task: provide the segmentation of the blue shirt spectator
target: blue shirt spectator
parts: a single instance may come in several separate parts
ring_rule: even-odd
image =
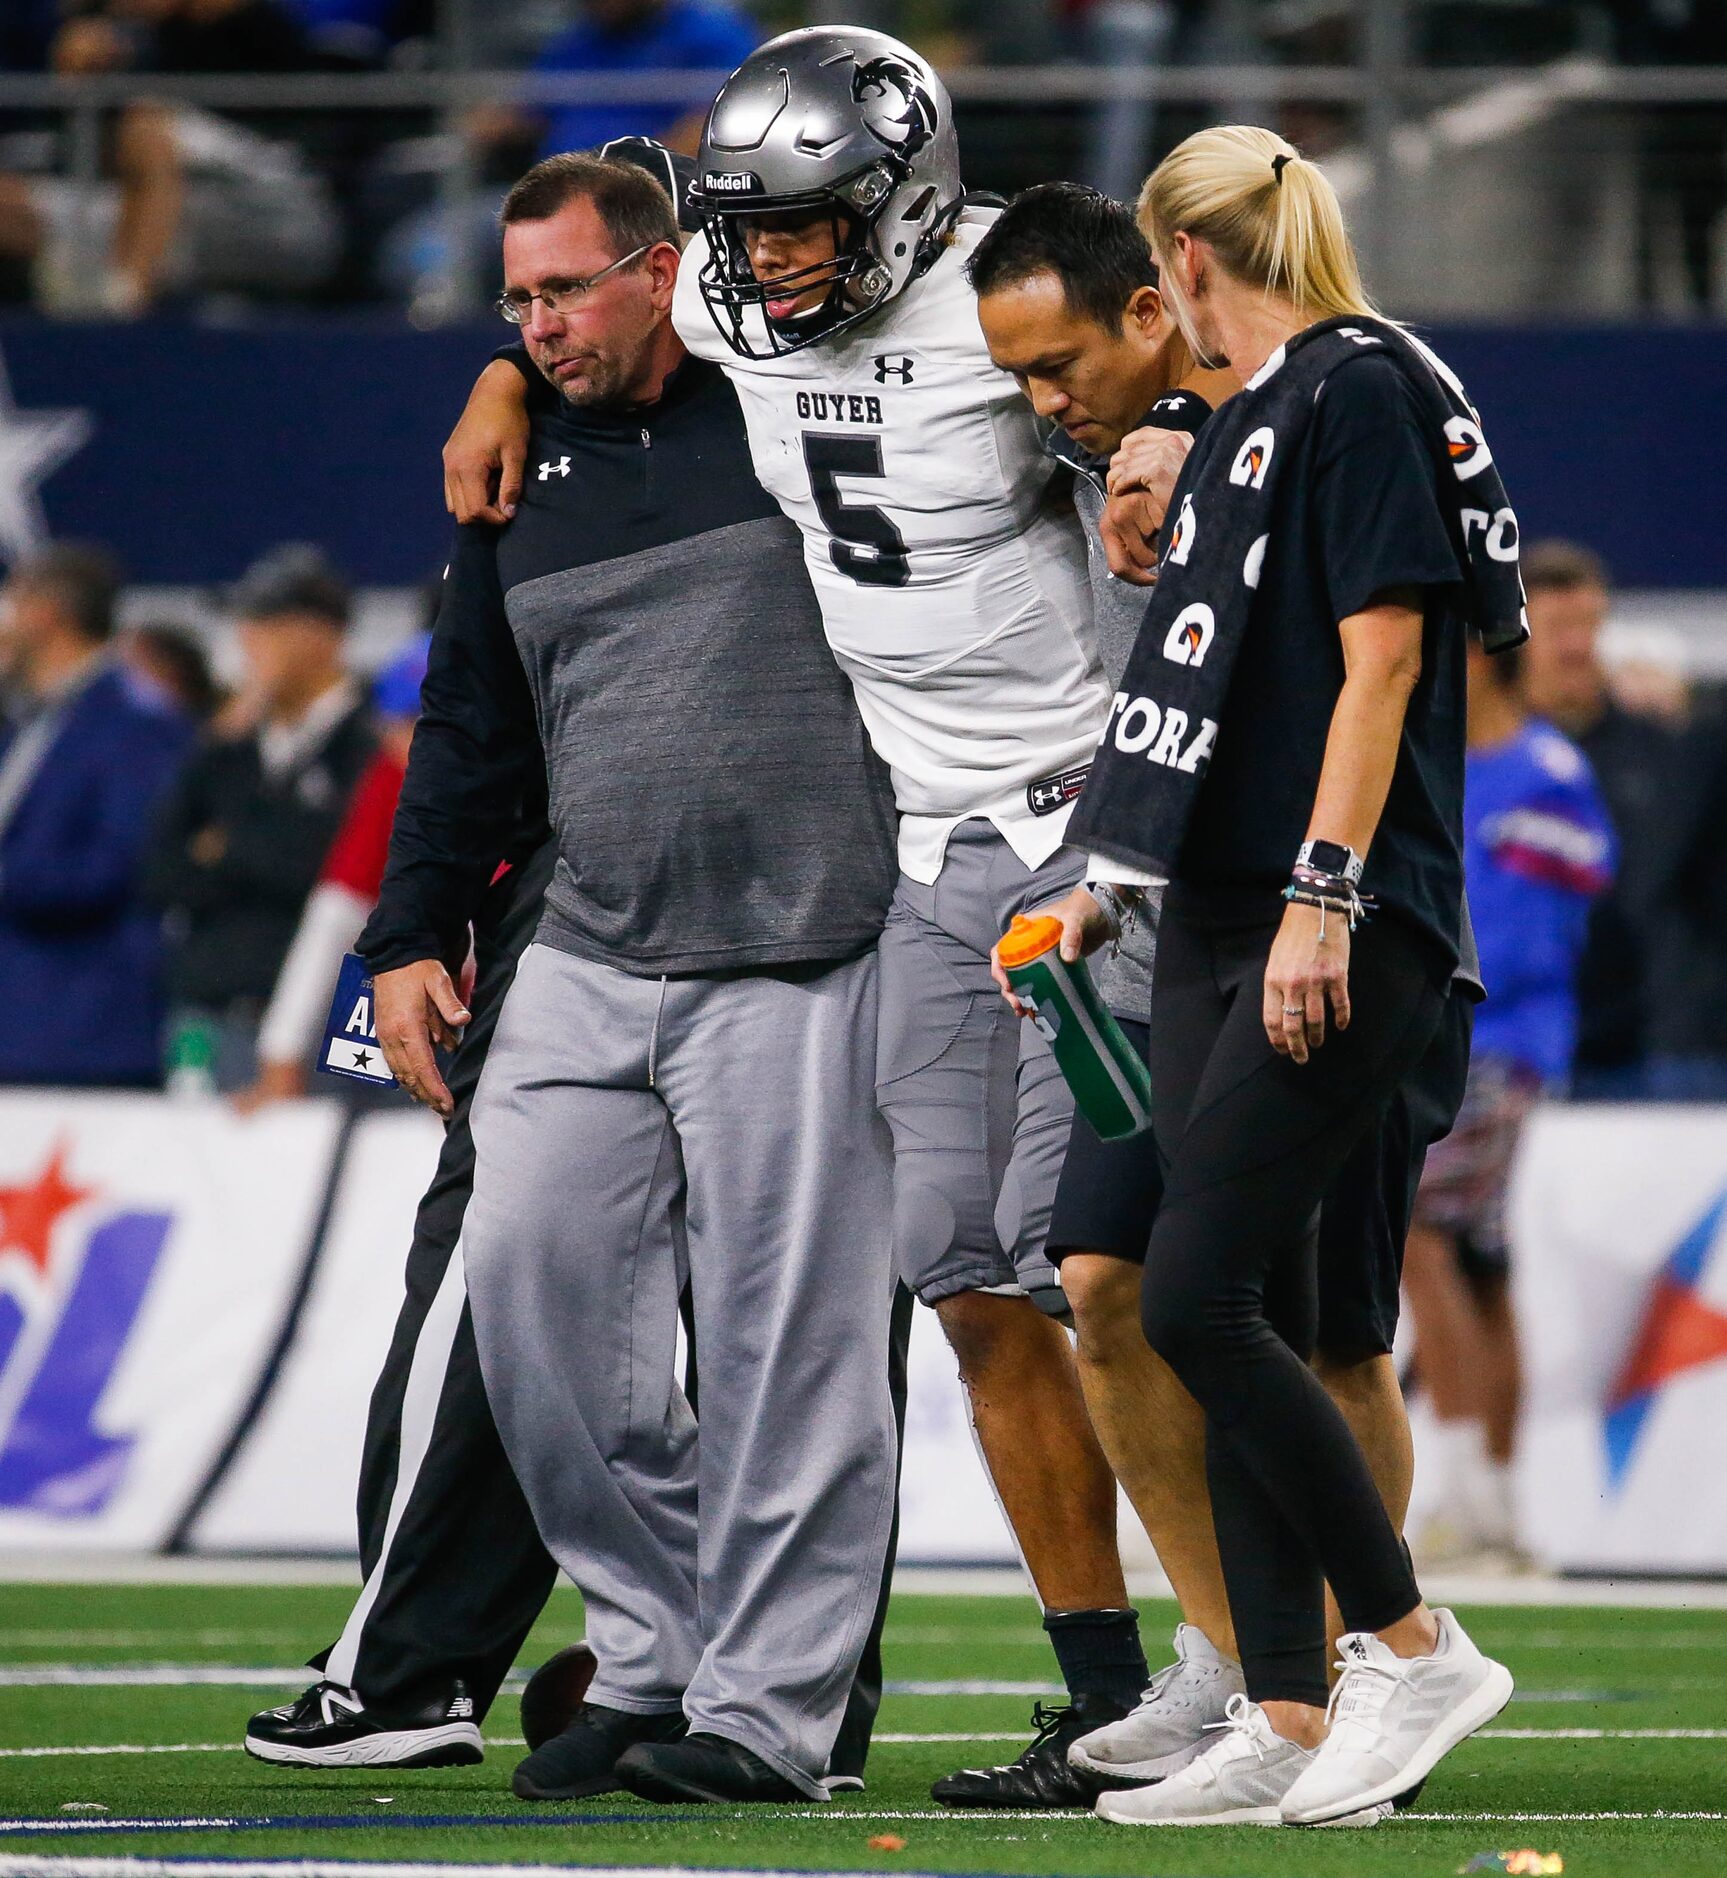
[[[18,722],[0,734],[0,977],[19,1017],[0,1032],[0,1083],[143,1087],[159,1081],[164,997],[159,921],[142,903],[139,880],[156,810],[192,744],[190,720],[107,657],[115,583],[111,564],[95,551],[61,546],[27,563],[8,581],[0,625],[0,661],[26,706]]]
[[[535,63],[538,71],[599,73],[703,70],[729,74],[754,50],[762,35],[744,13],[717,0],[587,0],[581,20],[548,43]],[[593,148],[618,137],[645,136],[666,141],[689,116],[706,111],[717,84],[696,94],[669,95],[663,103],[571,106],[551,109],[542,154]]]
[[[1568,739],[1539,720],[1526,720],[1506,738],[1472,745],[1467,756],[1464,829],[1466,879],[1488,998],[1476,1016],[1474,1047],[1478,1056],[1497,1055],[1534,1071],[1545,1083],[1558,1084],[1568,1076],[1577,1032],[1577,976],[1593,901],[1612,883],[1616,848],[1607,812],[1586,759]]]

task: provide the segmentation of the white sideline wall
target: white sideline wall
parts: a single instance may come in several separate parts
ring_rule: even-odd
[[[437,1153],[437,1124],[419,1114],[381,1113],[357,1119],[339,1170],[340,1116],[332,1103],[295,1102],[243,1120],[216,1101],[27,1093],[0,1095],[0,1551],[154,1551],[179,1538],[192,1552],[351,1552],[353,1491],[366,1405],[396,1311],[413,1211]],[[1727,1471],[1717,1464],[1727,1393],[1727,1110],[1555,1108],[1537,1115],[1520,1162],[1513,1208],[1528,1401],[1518,1483],[1522,1541],[1546,1567],[1588,1571],[1727,1573]],[[908,1562],[1013,1562],[1014,1550],[976,1455],[953,1365],[929,1312],[918,1312],[914,1336],[901,1547]],[[1130,1565],[1150,1563],[1143,1535],[1124,1527]]]

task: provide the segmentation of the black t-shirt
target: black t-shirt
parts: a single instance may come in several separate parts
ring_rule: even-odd
[[[1403,376],[1389,360],[1368,353],[1337,368],[1326,381],[1298,453],[1278,478],[1270,541],[1209,766],[1177,865],[1180,877],[1197,882],[1282,887],[1307,834],[1332,715],[1345,677],[1339,623],[1389,588],[1422,588],[1424,617],[1422,671],[1410,702],[1389,797],[1367,860],[1363,890],[1433,935],[1449,962],[1456,962],[1461,909],[1466,645],[1462,564],[1439,496],[1436,459]]]

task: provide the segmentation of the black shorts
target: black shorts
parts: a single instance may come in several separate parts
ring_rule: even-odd
[[[1095,1252],[1143,1265],[1151,1228],[1162,1196],[1163,1184],[1159,1158],[1149,1130],[1123,1140],[1102,1140],[1083,1115],[1076,1111],[1056,1192],[1045,1253],[1058,1266],[1066,1253],[1077,1251]],[[1149,1059],[1149,1028],[1144,1022],[1116,1018],[1121,1030],[1142,1059]]]
[[[1398,1320],[1404,1247],[1427,1149],[1448,1133],[1462,1103],[1473,1029],[1474,1003],[1465,992],[1453,991],[1428,1050],[1327,1194],[1318,1222],[1319,1350],[1339,1361],[1354,1362],[1391,1352]],[[1067,1253],[1085,1251],[1143,1264],[1163,1187],[1159,1158],[1149,1133],[1103,1142],[1081,1115],[1075,1115],[1052,1214],[1046,1254],[1058,1266]],[[1118,1019],[1124,1033],[1143,1057],[1149,1054],[1148,1026]]]
[[[1318,1238],[1319,1320],[1317,1347],[1323,1353],[1346,1364],[1391,1352],[1398,1321],[1404,1250],[1428,1149],[1449,1133],[1462,1105],[1469,1064],[1475,1002],[1464,990],[1453,988],[1427,1051],[1397,1092],[1375,1130],[1364,1139],[1327,1195],[1321,1210]]]

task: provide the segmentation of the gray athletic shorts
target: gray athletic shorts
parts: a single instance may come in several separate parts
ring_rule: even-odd
[[[1074,1104],[1045,1039],[1011,1013],[990,977],[989,952],[1015,916],[1063,897],[1083,876],[1083,857],[1064,848],[1035,871],[1027,867],[989,821],[972,818],[953,830],[941,875],[932,886],[901,876],[879,948],[881,1003],[876,1072],[877,1098],[894,1138],[895,1252],[901,1279],[927,1304],[964,1292],[1026,1293],[1053,1315],[1065,1311],[1058,1274],[1043,1254]]]

